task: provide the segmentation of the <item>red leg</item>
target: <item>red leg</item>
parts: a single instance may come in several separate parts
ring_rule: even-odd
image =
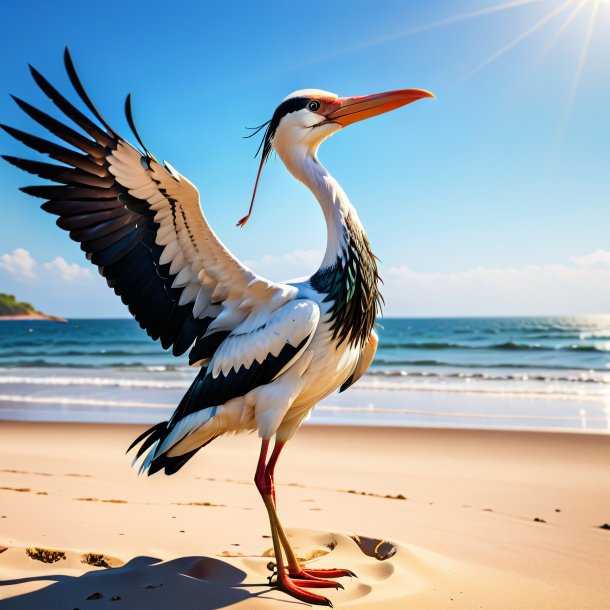
[[[267,464],[265,472],[265,478],[269,483],[271,487],[271,492],[273,499],[274,504],[277,508],[275,489],[274,482],[274,472],[277,461],[282,450],[285,444],[284,442],[276,442],[271,456]]]
[[[261,448],[254,479],[256,486],[262,496],[269,495],[271,492],[270,486],[267,481],[266,475],[266,459],[269,443],[269,439],[262,439]]]
[[[356,575],[352,571],[344,569],[306,569],[297,561],[279,522],[276,518],[278,525],[278,531],[281,543],[285,550],[287,555],[289,571],[290,576],[300,580],[300,586],[319,587],[338,587],[343,588],[341,585],[324,579],[331,578],[338,578],[348,576],[352,577]],[[274,507],[277,507],[274,480],[274,470],[280,454],[285,444],[284,442],[276,442],[271,456],[265,469],[264,476],[265,489],[270,490],[273,500]],[[265,456],[268,446],[268,441],[265,450]]]
[[[311,586],[310,581],[292,578],[289,574],[289,570],[285,565],[279,531],[281,527],[278,520],[272,495],[273,483],[273,468],[277,459],[277,454],[270,462],[271,466],[268,471],[265,461],[268,449],[269,440],[264,438],[261,445],[261,450],[255,475],[255,483],[263,499],[269,515],[277,569],[277,586],[295,598],[310,604],[328,606],[332,607],[332,603],[327,598],[305,590],[303,586]],[[337,583],[328,582],[327,586],[324,581],[316,581],[314,587],[331,586],[337,587]],[[295,560],[292,550],[288,547],[286,551],[291,560]],[[278,456],[281,449],[281,445],[277,450]]]

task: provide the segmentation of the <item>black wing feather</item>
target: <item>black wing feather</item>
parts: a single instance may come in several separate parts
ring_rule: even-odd
[[[31,118],[56,136],[93,157],[101,159],[105,156],[105,148],[57,120],[17,97],[12,95],[13,99],[22,110]]]
[[[183,290],[171,287],[176,276],[169,273],[169,265],[160,265],[159,258],[164,249],[155,243],[158,226],[147,203],[130,195],[125,187],[118,183],[110,171],[107,158],[123,141],[106,121],[88,96],[77,74],[67,48],[64,55],[66,70],[74,90],[94,118],[89,117],[63,96],[43,75],[30,65],[32,76],[41,90],[65,116],[83,132],[78,131],[14,95],[16,103],[30,118],[74,149],[9,126],[1,126],[9,135],[35,151],[47,156],[62,165],[10,156],[3,157],[10,163],[27,172],[57,184],[22,187],[24,193],[47,200],[41,206],[46,211],[57,216],[57,225],[68,232],[72,239],[79,242],[88,259],[97,266],[109,285],[127,306],[142,328],[154,339],[160,339],[164,349],[173,346],[175,355],[183,354],[206,330],[212,319],[200,320],[192,318],[192,305],[177,305]],[[129,101],[127,102],[128,120],[139,142],[143,146],[134,124]],[[143,163],[150,163],[144,156]]]

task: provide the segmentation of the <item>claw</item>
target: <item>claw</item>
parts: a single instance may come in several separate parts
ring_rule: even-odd
[[[301,571],[308,576],[315,578],[330,578],[353,577],[358,577],[355,573],[350,570],[344,569],[312,569],[306,568]]]
[[[343,585],[340,583],[332,581],[320,579],[298,578],[291,578],[292,582],[296,585],[300,587],[307,588],[327,588],[344,589]]]
[[[278,574],[278,580],[275,586],[283,590],[290,595],[306,603],[314,605],[321,605],[333,608],[332,602],[325,597],[308,591],[301,587],[312,587],[327,586],[326,584],[318,585],[326,581],[315,580],[292,579],[287,573]],[[335,586],[339,583],[331,583],[331,586]]]

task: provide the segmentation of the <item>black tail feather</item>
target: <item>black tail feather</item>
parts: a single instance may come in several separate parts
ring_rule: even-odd
[[[147,470],[149,476],[164,469],[166,475],[171,475],[175,473],[183,466],[201,449],[214,440],[216,435],[201,446],[187,453],[177,456],[170,457],[165,454],[158,455],[150,464]],[[168,428],[168,422],[164,421],[157,424],[148,429],[136,438],[131,444],[125,453],[128,453],[142,442],[136,454],[136,460],[140,458],[156,441],[163,442],[171,428]]]
[[[187,453],[177,456],[169,457],[164,454],[156,458],[152,461],[148,470],[148,476],[154,474],[162,469],[165,469],[165,474],[170,475],[174,474],[192,458],[198,451],[206,446],[216,438],[215,436],[199,447]]]
[[[146,443],[150,446],[154,441],[159,439],[161,435],[163,429],[167,427],[167,422],[161,422],[148,429],[136,438],[127,449],[126,453],[128,453],[137,445],[147,437]],[[143,451],[141,447],[137,454],[139,458]],[[149,440],[152,438],[152,441]]]

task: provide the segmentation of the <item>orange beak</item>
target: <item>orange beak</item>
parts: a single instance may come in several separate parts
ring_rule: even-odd
[[[405,89],[370,95],[347,98],[337,98],[333,103],[333,110],[326,117],[327,121],[338,123],[344,127],[348,125],[401,107],[423,98],[435,98],[434,94],[428,91],[419,89]]]

